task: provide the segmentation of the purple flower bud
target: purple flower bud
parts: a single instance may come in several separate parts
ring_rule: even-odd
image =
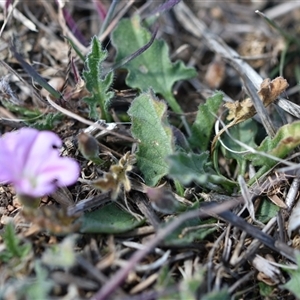
[[[96,139],[92,136],[86,133],[82,132],[78,134],[78,147],[83,156],[87,159],[92,160],[94,159],[92,158],[97,158],[99,155],[99,147]]]
[[[70,185],[75,183],[78,178],[80,170],[78,163],[73,159],[65,157],[61,157],[58,149],[62,144],[61,139],[54,133],[50,131],[40,131],[30,128],[22,128],[20,130],[4,134],[0,139],[0,183],[10,183],[14,185],[17,194],[22,195],[27,195],[33,197],[39,197],[54,192],[57,187]]]

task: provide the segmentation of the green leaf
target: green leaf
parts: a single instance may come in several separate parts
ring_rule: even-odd
[[[192,276],[191,274],[184,276],[183,275],[183,280],[181,281],[179,285],[179,289],[180,299],[200,299],[199,294],[199,287],[204,285],[203,284],[205,279],[205,267],[200,268],[198,266]]]
[[[274,138],[267,137],[256,150],[260,152],[264,152],[276,157],[281,158],[285,157],[296,147],[300,145],[300,121],[298,121],[293,123],[282,126],[277,132]],[[252,161],[253,166],[264,166],[266,168],[271,168],[278,162],[274,160],[257,154],[249,154],[245,156],[245,158]]]
[[[222,191],[221,185],[227,190],[231,190],[236,184],[228,180],[224,177],[216,174],[216,172],[212,169],[208,160],[209,156],[209,152],[204,152],[200,154],[190,153],[189,154],[183,153],[179,153],[171,155],[168,158],[170,168],[169,172],[169,176],[180,181],[181,183],[186,185],[194,181],[196,182],[205,189],[209,189],[214,190],[220,192]]]
[[[282,285],[282,287],[288,290],[298,299],[299,299],[300,291],[300,255],[296,253],[296,257],[298,268],[297,270],[292,270],[288,268],[285,268],[285,271],[289,273],[291,277],[291,278],[286,284]]]
[[[165,239],[164,244],[171,246],[169,245],[175,246],[179,245],[183,246],[184,245],[188,245],[194,241],[197,240],[202,240],[217,229],[216,226],[212,227],[197,228],[197,226],[202,225],[208,224],[215,223],[215,219],[210,219],[204,222],[199,219],[192,219],[194,220],[189,220],[185,222],[174,231]],[[191,227],[195,227],[195,229],[193,229],[186,231],[186,228],[193,228]],[[168,220],[171,221],[173,220]]]
[[[18,106],[4,101],[1,103],[10,111],[19,114],[24,121],[28,126],[33,127],[40,130],[50,130],[54,128],[56,122],[60,121],[62,117],[62,114],[58,112],[54,113],[41,113],[41,111],[37,110],[30,110],[22,106]]]
[[[126,80],[127,85],[133,88],[137,88],[143,91],[147,91],[150,87],[154,89],[155,93],[161,94],[168,103],[174,112],[182,112],[182,111],[172,93],[172,87],[176,81],[191,78],[197,76],[196,71],[192,68],[188,68],[184,66],[183,62],[179,61],[171,63],[169,56],[169,50],[165,41],[161,40],[155,40],[149,49],[139,56],[125,65],[125,68],[129,71]],[[133,17],[135,18],[121,20],[112,35],[112,43],[117,50],[116,62],[117,61],[121,60],[144,46],[151,38],[151,34],[147,29],[142,27],[138,16]]]
[[[65,237],[63,241],[62,240],[59,244],[55,244],[49,247],[42,255],[42,262],[50,268],[53,269],[58,268],[62,268],[67,270],[72,267],[75,263],[76,261],[75,244],[77,237],[76,235],[72,235]]]
[[[231,298],[230,293],[225,289],[223,289],[219,291],[214,291],[202,296],[201,299],[204,300],[230,300]]]
[[[0,253],[0,261],[4,261],[7,262],[12,258],[14,257],[19,258],[23,258],[28,255],[31,249],[31,244],[27,244],[19,245],[21,244],[21,240],[20,240],[15,232],[14,227],[12,223],[8,223],[5,227],[5,230],[2,237],[4,241],[6,248],[5,250]]]
[[[97,210],[90,212],[84,214],[79,220],[81,224],[80,232],[85,233],[109,233],[107,234],[120,233],[125,232],[133,229],[139,226],[144,223],[144,220],[140,221],[135,218],[129,213],[120,208],[117,204],[112,203]]]
[[[270,200],[266,199],[263,199],[258,209],[256,214],[257,216],[257,220],[263,223],[266,223],[277,214],[280,209],[277,205],[273,204]]]
[[[203,151],[208,150],[209,145],[212,131],[215,121],[215,116],[223,100],[223,96],[222,92],[218,92],[211,97],[207,99],[205,104],[200,104],[198,110],[197,115],[194,123],[191,129],[192,130],[192,134],[189,140],[192,146],[196,147]]]
[[[23,58],[16,50],[14,46],[13,45],[10,49],[14,55],[15,57],[21,65],[24,70],[31,76],[34,81],[35,81],[51,94],[55,99],[59,99],[61,98],[61,94],[55,89],[40,75],[36,71],[33,67],[26,62]]]
[[[232,138],[232,137],[237,140],[253,148],[257,147],[255,140],[257,133],[257,123],[251,119],[250,119],[238,124],[231,128],[229,130],[231,136],[225,133],[220,137],[225,146],[233,151],[230,151],[221,146],[222,151],[224,156],[228,159],[232,159],[236,160],[239,167],[238,174],[244,175],[246,168],[247,162],[245,159],[245,153],[236,153],[239,152],[246,152],[245,148],[238,144]]]
[[[107,75],[103,77],[102,75],[103,71],[102,66],[103,61],[107,58],[107,51],[102,49],[99,39],[95,36],[92,40],[91,52],[87,55],[86,62],[87,69],[82,73],[86,83],[86,87],[91,94],[91,95],[82,99],[89,105],[90,112],[89,113],[90,117],[96,120],[100,118],[110,121],[111,117],[108,111],[110,99],[113,97],[114,93],[109,90],[113,82],[113,74],[112,72]],[[97,111],[98,106],[101,111],[100,115]]]
[[[48,113],[43,116],[41,115],[38,119],[33,122],[29,121],[25,123],[31,124],[31,126],[37,129],[42,130],[52,130],[58,121],[61,121],[62,117],[62,114],[58,112],[56,113]]]
[[[84,56],[81,52],[81,51],[76,44],[77,43],[74,43],[72,39],[66,36],[63,37],[67,40],[69,41],[67,42],[69,42],[71,46],[74,50],[78,56],[82,61],[83,62],[85,61],[85,57]]]
[[[229,129],[231,136],[235,139],[251,147],[256,148],[257,146],[255,142],[255,138],[257,133],[257,124],[253,119],[249,119],[241,123],[240,123]],[[229,159],[244,160],[244,154],[234,153],[237,152],[245,152],[246,150],[244,147],[238,144],[225,132],[221,137],[224,144],[230,149],[234,151],[234,152],[229,151],[225,149],[223,154]]]
[[[159,296],[158,300],[181,300],[179,293],[175,289],[174,293],[172,288],[176,285],[176,283],[173,276],[171,271],[169,265],[165,264],[163,264],[159,271],[159,275],[156,282],[155,287],[155,289],[158,293],[159,294],[163,291],[167,291],[167,290],[171,291],[168,293],[163,293]]]
[[[263,282],[259,282],[258,284],[259,290],[260,295],[265,299],[267,298],[272,299],[271,297],[273,293],[276,289],[274,287],[270,286]]]
[[[133,137],[139,141],[137,155],[137,164],[144,176],[145,181],[147,185],[154,186],[168,171],[168,164],[166,160],[167,156],[173,153],[174,146],[172,130],[166,119],[166,112],[167,108],[165,103],[156,99],[156,98],[151,91],[142,94],[134,100],[128,112],[131,117],[132,123],[132,127],[131,129]]]
[[[36,278],[30,282],[26,282],[21,290],[19,291],[21,295],[20,299],[49,299],[49,294],[54,285],[54,284],[53,280],[49,279],[48,274],[48,272],[46,268],[42,267],[40,261],[36,261],[35,263],[35,267],[34,269],[36,274]]]

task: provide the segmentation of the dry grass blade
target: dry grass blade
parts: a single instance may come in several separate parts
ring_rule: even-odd
[[[299,48],[299,4],[292,1],[185,1],[175,0],[119,1],[20,1],[4,0],[0,4],[0,181],[11,168],[34,189],[45,178],[40,174],[31,172],[39,168],[38,159],[52,170],[52,156],[43,150],[48,140],[42,141],[16,170],[22,152],[34,144],[29,138],[20,141],[9,159],[7,136],[23,127],[30,131],[57,136],[57,145],[50,147],[56,157],[79,167],[65,172],[59,166],[56,178],[51,178],[49,185],[61,186],[37,199],[21,194],[16,179],[0,185],[0,299],[99,299],[134,300],[157,299],[289,299],[300,294],[292,288],[298,287],[300,237],[299,208],[299,168],[300,120],[299,92],[300,70]],[[74,181],[68,186],[58,184],[74,177]],[[140,96],[148,94],[152,96],[139,102]],[[106,121],[98,118],[107,112]],[[218,142],[217,151],[210,151]]]
[[[195,37],[204,39],[207,46],[213,51],[218,54],[223,58],[230,62],[236,66],[241,70],[245,77],[243,78],[249,78],[249,79],[258,91],[259,87],[263,80],[259,74],[248,64],[240,58],[238,53],[229,46],[219,37],[211,33],[203,22],[201,22],[185,4],[181,1],[174,9],[176,16],[180,20],[183,27],[194,35]],[[300,107],[297,105],[281,97],[277,103],[280,107],[293,115],[298,118],[300,118]]]

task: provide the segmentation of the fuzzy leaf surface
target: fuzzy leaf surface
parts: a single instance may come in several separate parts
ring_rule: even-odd
[[[169,171],[169,176],[179,181],[183,184],[188,184],[194,181],[196,182],[205,189],[211,189],[219,192],[223,191],[221,186],[227,190],[230,190],[235,184],[224,177],[220,176],[213,170],[209,161],[209,152],[204,152],[200,154],[190,153],[184,153],[180,152],[169,156],[168,159],[170,168]]]
[[[145,221],[139,221],[129,213],[125,211],[119,207],[114,202],[97,210],[90,212],[84,214],[80,219],[81,223],[81,227],[80,232],[85,233],[107,233],[109,234],[125,232],[133,229],[141,225]]]
[[[178,104],[172,93],[172,88],[175,82],[181,80],[188,79],[196,76],[196,72],[193,68],[189,68],[184,65],[182,61],[179,61],[172,63],[169,57],[169,48],[165,41],[156,39],[148,50],[125,65],[125,67],[128,71],[126,82],[128,86],[145,91],[150,87],[154,89],[155,93],[161,94],[175,112],[181,112],[181,109]],[[142,26],[138,17],[135,17],[131,19],[124,19],[120,21],[118,26],[112,34],[112,43],[117,51],[116,61],[118,62],[144,46],[151,38],[151,34],[147,29]]]
[[[31,250],[31,244],[28,243],[21,245],[21,241],[17,235],[15,231],[14,227],[12,223],[8,223],[5,227],[5,230],[2,236],[2,240],[3,239],[6,246],[6,248],[4,251],[0,252],[0,263],[1,261],[8,262],[11,258],[15,257],[17,258],[24,259],[28,255]]]
[[[260,152],[264,152],[276,157],[281,158],[285,157],[296,147],[300,145],[300,121],[298,121],[293,123],[282,126],[277,132],[274,138],[267,137],[256,150]],[[275,160],[262,156],[258,154],[250,154],[246,155],[246,159],[251,160],[254,166],[266,166],[272,168],[276,164]]]
[[[168,173],[168,165],[166,158],[173,153],[174,145],[172,130],[166,119],[166,112],[167,108],[166,104],[155,97],[151,91],[142,94],[134,100],[128,112],[132,121],[132,127],[131,129],[133,137],[139,141],[137,155],[137,164],[142,173],[143,173],[146,184],[153,187],[162,177]]]
[[[196,147],[203,151],[209,150],[208,149],[211,135],[215,120],[215,116],[223,100],[223,96],[222,92],[217,92],[216,94],[206,100],[206,103],[199,105],[199,106],[195,122],[192,126],[192,134],[190,140],[191,145]]]
[[[90,110],[89,114],[91,118],[97,120],[101,118],[107,121],[111,120],[108,112],[109,100],[113,97],[114,93],[109,90],[112,84],[113,80],[113,73],[111,72],[103,77],[102,74],[103,70],[102,65],[107,56],[107,51],[102,49],[102,45],[96,36],[92,38],[92,43],[91,52],[87,56],[85,63],[87,68],[83,73],[83,76],[85,80],[87,89],[90,93],[90,95],[82,99],[88,104]],[[100,115],[97,110],[99,106],[101,113]]]

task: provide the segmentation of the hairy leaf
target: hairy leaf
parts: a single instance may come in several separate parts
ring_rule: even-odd
[[[4,261],[7,262],[12,258],[14,257],[19,258],[25,258],[31,250],[31,244],[28,243],[21,245],[21,240],[20,240],[15,232],[14,227],[12,223],[8,223],[5,227],[5,230],[2,236],[2,240],[3,239],[6,246],[6,248],[4,251],[0,252],[0,261]]]
[[[189,154],[183,153],[179,153],[171,155],[168,158],[170,168],[169,172],[169,176],[170,176],[184,184],[188,184],[194,181],[201,185],[205,190],[209,189],[214,190],[219,192],[223,191],[221,186],[227,190],[229,190],[236,184],[217,174],[211,167],[208,160],[209,156],[208,152],[204,152],[200,154],[190,153]]]
[[[283,126],[277,131],[277,133],[274,138],[267,137],[256,150],[260,152],[264,152],[276,157],[281,158],[285,157],[296,147],[300,144],[300,121],[299,121]],[[265,157],[258,154],[248,154],[245,159],[251,160],[254,166],[263,166],[271,168],[276,164],[276,161],[270,158]]]
[[[217,92],[216,94],[206,100],[206,103],[199,106],[197,114],[196,119],[192,127],[192,134],[190,138],[190,142],[192,146],[198,147],[200,150],[204,151],[208,150],[211,135],[215,120],[215,116],[223,99],[223,95],[222,92]]]
[[[126,82],[130,87],[139,89],[145,91],[149,89],[149,87],[153,88],[155,92],[161,94],[175,112],[181,112],[181,109],[172,93],[172,87],[176,81],[191,78],[196,76],[196,71],[192,68],[188,68],[184,66],[183,62],[179,61],[175,63],[171,63],[169,56],[169,50],[165,41],[161,40],[155,40],[150,48],[141,55],[136,58],[125,65],[125,67],[128,71]],[[122,19],[112,35],[112,42],[117,51],[116,61],[121,60],[142,47],[151,39],[151,33],[146,29],[142,27],[138,16],[131,19]]]
[[[83,72],[83,76],[85,80],[87,89],[90,93],[90,96],[88,96],[83,99],[89,106],[90,111],[89,113],[90,117],[96,120],[100,118],[104,119],[108,122],[111,118],[108,109],[110,99],[113,97],[114,93],[109,90],[113,81],[113,74],[112,72],[103,77],[102,75],[103,71],[102,64],[107,56],[107,51],[102,49],[101,43],[95,35],[92,40],[91,52],[87,56],[86,61],[86,65],[87,69]],[[101,113],[98,113],[97,108],[100,107]]]
[[[167,156],[173,153],[174,144],[172,130],[166,119],[166,110],[167,108],[165,103],[156,99],[156,98],[151,91],[142,94],[134,100],[128,112],[131,117],[132,123],[132,133],[133,137],[139,140],[137,155],[137,164],[144,175],[144,178],[147,185],[154,186],[168,171],[168,164],[166,160]]]
[[[84,214],[80,219],[81,223],[81,227],[80,231],[83,233],[110,233],[108,234],[125,232],[133,229],[141,225],[145,221],[139,221],[135,218],[129,213],[123,210],[114,203],[112,203],[97,210],[90,212]]]

